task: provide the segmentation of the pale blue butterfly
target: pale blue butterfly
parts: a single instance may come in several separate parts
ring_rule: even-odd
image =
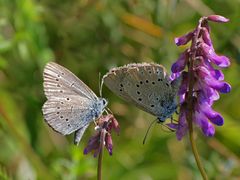
[[[42,108],[44,118],[48,125],[58,132],[64,135],[67,135],[75,132],[74,143],[77,144],[79,143],[85,131],[89,125],[89,123],[98,118],[102,114],[104,110],[107,105],[106,99],[97,97],[93,91],[71,72],[65,68],[53,62],[50,62],[45,66],[43,74],[44,82],[44,90],[47,100],[44,104]]]
[[[123,99],[135,105],[141,109],[157,117],[159,122],[164,122],[166,119],[171,117],[173,113],[177,111],[177,92],[179,88],[180,82],[180,78],[172,82],[171,81],[165,69],[162,65],[151,63],[139,63],[135,64],[130,64],[120,67],[110,69],[108,73],[103,76],[103,83],[113,92],[119,96]]]

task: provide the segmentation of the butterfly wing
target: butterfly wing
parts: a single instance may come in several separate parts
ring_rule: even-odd
[[[164,119],[170,115],[175,111],[176,107],[176,99],[175,92],[171,86],[171,83],[164,67],[158,64],[140,63],[142,64],[130,64],[126,66],[115,68],[109,71],[103,78],[105,85],[112,91],[127,101],[134,104],[141,109],[151,114],[159,117]]]
[[[75,75],[65,68],[55,63],[52,62],[47,64],[44,70],[43,77],[44,75],[44,91],[46,96],[48,100],[44,104],[42,109],[45,121],[56,131],[64,135],[69,134],[75,131],[88,125],[92,120],[94,115],[92,113],[94,108],[94,104],[99,100],[92,90],[87,87],[82,81],[78,79]]]
[[[85,98],[80,96],[72,95],[66,95],[68,96],[58,97],[53,97],[47,100],[44,104],[42,109],[45,121],[47,122],[49,126],[53,128],[56,131],[64,135],[70,134],[75,131],[90,123],[93,118],[92,112],[93,110],[92,106],[92,102],[87,98]]]
[[[69,94],[70,95],[77,95],[91,99],[97,99],[97,97],[94,92],[77,77],[71,72],[67,69],[53,62],[50,62],[45,66],[43,74],[44,80],[44,91],[47,98],[55,96],[56,97],[60,97],[64,94],[65,95]]]
[[[75,130],[74,139],[74,144],[77,145],[78,145],[81,140],[83,135],[85,131],[89,125],[88,123],[86,126],[84,126],[76,131]]]

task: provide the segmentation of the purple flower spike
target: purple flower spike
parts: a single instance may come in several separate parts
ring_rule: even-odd
[[[218,15],[211,15],[207,17],[209,21],[211,21],[221,23],[225,23],[229,21],[230,20],[222,16]]]
[[[194,34],[194,32],[190,32],[180,37],[175,38],[175,44],[178,46],[187,44],[192,38]]]
[[[216,54],[214,49],[210,35],[210,29],[208,21],[221,22],[226,22],[229,20],[219,15],[213,15],[206,17],[202,17],[199,21],[199,23],[193,31],[181,37],[175,39],[175,42],[178,46],[183,45],[190,41],[192,42],[191,46],[184,51],[172,66],[172,78],[177,75],[183,77],[178,92],[180,104],[180,113],[177,128],[175,123],[168,126],[176,130],[177,139],[181,140],[188,130],[189,123],[197,125],[205,135],[210,137],[214,135],[215,131],[214,125],[221,126],[224,124],[224,120],[220,113],[217,112],[212,109],[213,102],[219,99],[219,93],[230,93],[231,87],[228,83],[224,82],[224,75],[220,69],[216,69],[214,64],[220,67],[228,67],[230,64],[230,60],[225,56],[220,56]]]
[[[113,145],[111,134],[112,129],[116,131],[119,134],[120,127],[117,121],[112,114],[107,114],[109,115],[103,115],[99,118],[97,122],[98,126],[96,134],[92,137],[90,139],[87,146],[84,150],[84,154],[88,154],[89,152],[93,151],[94,155],[94,157],[97,157],[102,147],[102,143],[104,143],[104,144],[110,155],[112,155]],[[105,142],[100,142],[104,140],[104,141]],[[104,138],[105,136],[105,140]]]
[[[183,71],[185,67],[187,62],[188,56],[187,49],[186,51],[182,53],[177,61],[172,65],[171,69],[173,73],[177,73]]]
[[[203,52],[203,56],[205,56],[207,58],[212,62],[220,67],[227,67],[231,64],[230,63],[229,59],[225,56],[219,56],[215,53],[213,48],[204,43],[201,43],[201,48]]]

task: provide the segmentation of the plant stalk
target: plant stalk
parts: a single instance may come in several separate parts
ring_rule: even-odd
[[[97,178],[98,180],[102,180],[102,168],[103,152],[105,139],[106,131],[104,128],[101,132],[100,139],[100,146],[98,159],[98,163]]]
[[[192,125],[193,119],[192,120],[194,108],[193,110],[193,95],[194,77],[194,71],[193,69],[194,61],[196,58],[196,56],[197,42],[201,27],[202,21],[204,21],[204,17],[199,20],[199,24],[197,30],[194,35],[192,43],[190,49],[191,47],[191,52],[190,56],[188,69],[189,71],[189,84],[188,89],[189,91],[187,97],[187,110],[188,108],[187,114],[187,118],[189,133],[189,138],[191,145],[192,151],[199,170],[204,180],[208,180],[208,177],[203,167],[203,165],[201,162],[200,157],[198,153],[196,144],[194,139],[193,124]]]

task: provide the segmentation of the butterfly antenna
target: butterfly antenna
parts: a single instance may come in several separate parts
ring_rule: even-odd
[[[145,144],[147,137],[147,136],[149,132],[149,131],[154,123],[158,123],[157,122],[156,120],[153,120],[150,124],[144,137],[143,142],[143,146]]]

